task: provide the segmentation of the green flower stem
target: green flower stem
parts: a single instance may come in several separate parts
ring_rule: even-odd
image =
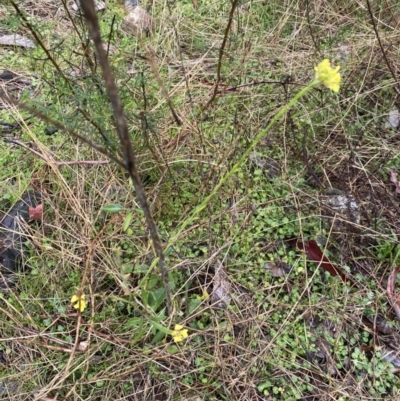
[[[196,207],[188,218],[182,222],[170,239],[165,249],[166,252],[178,239],[187,226],[193,223],[199,214],[206,208],[208,204],[227,180],[238,171],[239,171],[241,167],[247,160],[250,153],[265,136],[269,132],[273,125],[281,119],[298,101],[302,97],[321,82],[315,80],[301,90],[284,106],[277,113],[271,120],[265,129],[261,130],[254,139],[248,148],[234,165],[219,181],[208,196],[206,196],[200,204]],[[158,260],[154,260],[151,267],[155,266]]]

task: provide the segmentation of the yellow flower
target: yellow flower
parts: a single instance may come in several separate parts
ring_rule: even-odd
[[[72,303],[74,308],[80,310],[80,312],[82,312],[86,309],[88,302],[87,303],[85,294],[83,294],[79,296],[75,294],[76,295],[73,295],[71,299],[71,303]]]
[[[199,300],[208,300],[210,296],[208,292],[206,291],[208,290],[203,290],[203,291],[202,295],[196,295],[196,299]]]
[[[325,59],[314,68],[316,72],[315,79],[323,84],[334,92],[338,92],[340,87],[341,77],[339,72],[340,66],[335,67],[337,68],[332,68],[328,59]]]
[[[178,324],[177,324],[171,334],[175,342],[180,342],[184,340],[184,339],[188,337],[188,331],[187,329],[183,329],[183,326]]]

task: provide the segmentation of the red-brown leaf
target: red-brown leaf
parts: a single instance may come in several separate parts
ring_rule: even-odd
[[[322,268],[333,276],[339,276],[344,283],[349,282],[352,286],[356,286],[355,282],[348,277],[328,260],[327,256],[324,256],[318,244],[315,240],[306,241],[304,243],[296,239],[292,239],[288,241],[290,245],[299,249],[303,250],[311,261],[317,264]]]
[[[42,220],[43,216],[43,204],[39,204],[38,206],[34,207],[29,206],[29,219],[32,220]]]

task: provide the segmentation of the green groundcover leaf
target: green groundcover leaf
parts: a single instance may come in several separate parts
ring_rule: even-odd
[[[116,213],[120,212],[124,210],[124,208],[122,205],[116,204],[108,204],[110,205],[105,205],[102,209],[102,211],[104,211],[108,213]]]

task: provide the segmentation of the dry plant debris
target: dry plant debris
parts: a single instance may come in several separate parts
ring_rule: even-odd
[[[166,314],[167,295],[157,264],[145,219],[122,160],[115,122],[104,86],[100,63],[80,12],[71,11],[69,2],[12,0],[0,5],[0,34],[31,38],[35,47],[0,46],[0,98],[12,96],[14,101],[0,103],[0,136],[1,211],[11,210],[28,188],[39,188],[45,200],[44,220],[38,224],[21,224],[12,231],[24,234],[24,261],[27,268],[15,276],[15,286],[0,294],[0,398],[11,400],[75,400],[190,401],[399,400],[399,353],[400,343],[396,272],[399,265],[400,206],[398,201],[400,160],[398,123],[399,11],[397,1],[374,2],[318,1],[148,1],[107,1],[98,16],[104,49],[123,105],[142,183],[161,241],[171,289],[171,315]],[[269,131],[193,220],[189,217],[246,152],[280,109],[316,77],[332,90],[317,85]],[[190,222],[168,247],[177,227]],[[39,206],[31,216],[43,216]]]

